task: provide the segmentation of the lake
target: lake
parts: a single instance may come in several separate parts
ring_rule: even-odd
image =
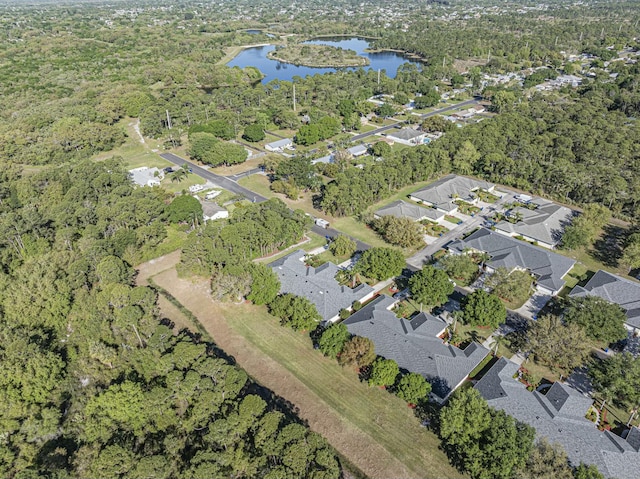
[[[232,67],[237,66],[242,68],[251,66],[259,69],[265,76],[262,82],[267,83],[275,79],[290,81],[296,76],[304,77],[308,75],[320,74],[335,72],[337,68],[316,68],[285,63],[267,58],[267,54],[275,49],[275,45],[255,47],[245,49],[226,65]],[[371,64],[364,68],[368,70],[385,70],[387,75],[391,78],[395,78],[398,67],[405,63],[410,63],[420,66],[419,62],[409,60],[401,54],[396,52],[388,52],[370,53],[363,51],[370,46],[367,40],[360,38],[329,38],[312,40],[304,43],[320,45],[328,45],[356,51],[359,55],[369,58]],[[344,68],[344,70],[354,70],[357,68]]]

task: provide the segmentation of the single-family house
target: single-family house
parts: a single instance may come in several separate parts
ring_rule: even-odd
[[[627,318],[626,324],[627,328],[635,332],[640,332],[640,283],[619,276],[599,269],[589,280],[584,286],[576,286],[570,293],[569,297],[596,296],[618,305],[626,312]]]
[[[334,156],[332,155],[327,155],[322,157],[311,160],[311,164],[323,163],[324,164],[329,164],[334,162]]]
[[[203,201],[201,203],[203,210],[203,218],[204,222],[221,219],[229,217],[229,211],[219,205],[215,202]]]
[[[446,246],[452,254],[463,254],[468,250],[487,253],[491,259],[485,263],[487,271],[491,272],[500,267],[504,267],[508,270],[520,269],[529,271],[534,277],[536,281],[536,286],[539,292],[552,296],[558,294],[565,284],[564,278],[577,261],[517,239],[502,235],[485,228],[480,228],[464,239],[457,239]]]
[[[425,138],[425,132],[420,131],[410,128],[403,128],[395,132],[387,134],[387,137],[398,143],[410,146],[418,145],[423,143]]]
[[[474,386],[480,393],[491,407],[503,411],[516,419],[529,425],[535,429],[537,438],[545,438],[550,444],[559,443],[566,452],[571,465],[576,467],[583,463],[596,466],[606,478],[627,479],[636,479],[640,470],[640,430],[636,427],[631,427],[622,437],[610,431],[600,431],[595,424],[585,417],[593,401],[567,385],[556,382],[544,392],[530,391],[514,377],[519,369],[518,365],[501,357]]]
[[[277,274],[281,284],[280,293],[289,293],[306,298],[315,305],[324,322],[333,322],[337,320],[342,309],[350,309],[355,301],[365,301],[373,296],[374,292],[373,288],[365,284],[361,284],[354,289],[340,284],[335,278],[339,270],[338,266],[330,262],[324,264],[316,268],[306,265],[304,261],[307,253],[303,250],[297,250],[269,264],[270,268]]]
[[[280,140],[269,143],[265,145],[265,149],[268,151],[282,153],[286,149],[293,149],[293,140],[286,138]]]
[[[510,210],[507,214],[516,223],[506,220],[502,220],[495,225],[495,229],[498,233],[513,237],[520,236],[528,241],[532,241],[546,248],[553,249],[560,243],[565,229],[572,221],[574,214],[573,210],[542,199],[534,202],[532,198],[528,204],[537,205],[535,209],[531,209],[524,207],[517,207]]]
[[[445,214],[444,213],[433,208],[427,208],[414,204],[409,203],[402,200],[397,200],[382,208],[381,208],[374,213],[374,218],[380,218],[384,216],[393,216],[397,218],[409,218],[415,221],[420,221],[426,219],[435,222],[444,218]]]
[[[355,158],[356,157],[362,156],[368,153],[368,148],[364,145],[357,145],[347,149],[347,151],[351,156]]]
[[[426,204],[446,213],[452,213],[456,211],[458,206],[455,202],[458,200],[473,204],[477,203],[477,196],[473,193],[479,190],[490,192],[494,191],[495,185],[486,181],[455,175],[448,175],[425,187],[411,193],[410,199],[417,202]]]
[[[132,181],[138,186],[160,186],[161,181],[164,177],[164,171],[159,169],[155,167],[151,168],[147,167],[140,167],[130,170],[129,171],[129,175]]]
[[[447,326],[446,322],[427,313],[421,313],[409,320],[397,317],[391,309],[397,301],[389,296],[381,295],[352,315],[343,322],[351,334],[369,338],[374,343],[376,354],[395,361],[401,369],[420,374],[432,384],[432,398],[441,403],[447,399],[450,394],[466,380],[469,374],[488,354],[489,350],[474,341],[463,350],[444,342],[439,336],[443,335]]]

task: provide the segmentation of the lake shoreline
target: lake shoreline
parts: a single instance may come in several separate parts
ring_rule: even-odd
[[[292,45],[271,51],[267,53],[266,57],[272,60],[297,66],[313,68],[362,68],[370,65],[370,58],[358,55],[354,50],[344,50],[332,46],[322,45],[310,45],[302,43],[296,45]],[[285,56],[279,56],[284,54],[289,56],[294,55],[294,58],[289,58]],[[306,53],[304,49],[309,49]]]
[[[267,45],[248,45],[241,47],[237,46],[227,50],[223,63],[230,67],[243,67],[252,66],[258,69],[264,76],[262,83],[267,83],[275,79],[283,81],[290,81],[296,76],[305,76],[349,70],[356,70],[360,68],[367,70],[385,70],[389,78],[395,78],[397,71],[403,64],[408,63],[415,65],[418,69],[425,63],[425,59],[406,52],[389,49],[376,49],[370,48],[370,41],[361,36],[353,36],[348,34],[338,35],[333,34],[324,36],[314,36],[312,40],[307,40],[305,44],[334,46],[344,50],[352,50],[360,57],[367,59],[369,64],[365,65],[359,62],[355,65],[346,58],[342,57],[333,58],[327,55],[322,58],[318,58],[311,55],[282,55],[285,58],[275,57],[268,53],[283,45],[284,41],[272,41]]]

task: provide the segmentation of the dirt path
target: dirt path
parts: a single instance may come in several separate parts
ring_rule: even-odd
[[[244,338],[230,329],[218,306],[209,298],[207,281],[193,282],[178,278],[174,265],[179,261],[179,254],[173,253],[144,264],[139,267],[138,284],[145,284],[151,275],[158,285],[166,289],[187,308],[198,317],[203,325],[210,333],[216,343],[228,354],[234,357],[240,366],[259,382],[295,405],[299,410],[299,416],[307,421],[311,428],[322,435],[351,462],[373,479],[383,479],[395,477],[409,478],[418,476],[405,468],[403,464],[365,433],[342,418],[340,414],[327,405],[290,372],[278,363],[260,352]]]

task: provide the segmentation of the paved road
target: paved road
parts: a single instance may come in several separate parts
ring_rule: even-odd
[[[230,179],[233,181],[237,181],[241,178],[261,173],[265,170],[259,167],[258,168],[254,168],[237,174],[227,176],[226,178]]]
[[[411,257],[406,260],[408,264],[415,267],[420,268],[425,264],[429,262],[431,256],[441,249],[448,243],[480,226],[485,220],[484,215],[477,215],[466,221],[461,227],[453,228],[442,236],[437,238],[436,241],[421,250]],[[503,203],[513,200],[513,193],[507,190],[505,195],[494,204],[492,208],[497,210]]]
[[[184,159],[172,153],[164,153],[159,156],[179,166],[187,164],[192,168],[192,172],[206,180],[210,181],[221,187],[234,193],[242,195],[253,202],[263,202],[268,200],[266,198],[238,184],[237,179],[256,173],[261,172],[260,168],[253,169],[245,172],[227,177],[215,174]],[[313,225],[312,231],[320,236],[333,238],[343,233],[331,228],[323,228],[317,225]],[[357,249],[361,251],[368,250],[371,246],[352,237],[356,243]]]
[[[193,173],[205,179],[214,183],[218,186],[237,194],[245,196],[248,199],[253,202],[264,202],[268,199],[239,185],[235,180],[219,175],[215,174],[180,157],[171,153],[164,153],[159,156],[179,166],[187,164],[191,167]]]
[[[437,115],[462,107],[473,105],[479,103],[479,98],[475,98],[459,103],[450,105],[446,107],[427,113],[418,115],[421,119],[425,119]],[[384,132],[397,127],[403,123],[403,121],[398,121],[398,122],[378,128],[375,130],[353,136],[351,139],[352,142],[360,141],[365,138],[373,135],[380,134]]]

